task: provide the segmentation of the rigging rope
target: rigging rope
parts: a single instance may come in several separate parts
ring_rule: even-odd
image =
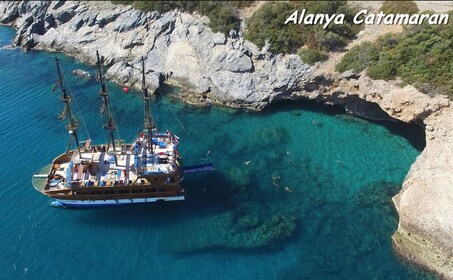
[[[182,128],[183,128],[184,132],[186,132],[186,129],[185,128],[180,121],[174,112],[168,104],[167,105],[168,109],[169,108],[173,115],[176,119]]]
[[[90,135],[81,111],[79,107],[76,99],[73,93],[69,83],[67,82],[65,77],[64,72],[63,72],[64,82],[69,90],[69,92],[71,96],[74,101],[76,106],[75,106],[82,124],[84,130],[88,138],[86,139],[91,139],[91,137]]]
[[[114,107],[110,108],[110,110],[116,123],[116,131],[118,136],[118,140],[124,140],[121,137],[119,130],[118,124],[117,121],[118,120],[113,109],[113,108]]]

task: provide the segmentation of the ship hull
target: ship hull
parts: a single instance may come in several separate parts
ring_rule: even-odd
[[[157,202],[162,201],[181,201],[185,200],[185,196],[178,196],[174,197],[154,197],[142,198],[120,199],[93,200],[72,200],[56,199],[50,204],[55,207],[68,208],[90,208],[99,207],[114,206],[134,204],[149,203]]]

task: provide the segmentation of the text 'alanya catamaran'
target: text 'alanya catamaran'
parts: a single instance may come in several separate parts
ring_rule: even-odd
[[[91,145],[90,139],[79,143],[78,133],[79,123],[70,106],[72,94],[68,94],[65,87],[63,74],[57,58],[55,57],[59,80],[54,88],[59,87],[61,91],[61,99],[65,107],[58,119],[62,120],[68,118],[68,123],[66,128],[71,136],[67,151],[54,159],[44,174],[33,175],[33,184],[36,189],[45,195],[56,200],[52,202],[52,206],[75,207],[88,207],[164,201],[177,201],[185,199],[185,193],[181,185],[184,173],[181,163],[181,158],[178,151],[178,137],[169,131],[165,133],[157,133],[151,114],[150,103],[150,97],[146,88],[144,62],[142,57],[142,96],[144,103],[144,130],[139,133],[134,143],[125,145],[123,140],[115,139],[114,133],[117,129],[117,125],[109,103],[109,97],[102,71],[102,62],[98,52],[96,52],[97,57],[98,77],[100,88],[99,94],[102,98],[101,113],[105,121],[103,128],[109,132],[109,140],[107,145]],[[195,166],[187,169],[188,173],[214,169],[211,163],[203,166]],[[70,148],[75,141],[75,150]]]

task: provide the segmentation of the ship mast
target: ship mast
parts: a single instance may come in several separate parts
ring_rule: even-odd
[[[73,140],[75,140],[76,144],[79,153],[80,155],[80,146],[77,134],[78,126],[79,128],[79,123],[73,114],[70,106],[71,98],[67,93],[63,81],[63,77],[61,69],[58,58],[55,56],[56,68],[57,66],[58,76],[59,80],[56,86],[60,86],[61,91],[62,95],[61,96],[61,100],[65,105],[65,106],[62,112],[59,116],[59,119],[62,120],[68,115],[69,122],[66,128],[71,135],[71,137],[67,149],[66,153],[68,153],[70,149]],[[54,89],[55,92],[55,86]]]
[[[142,89],[144,105],[144,126],[147,130],[147,139],[148,147],[150,150],[152,155],[153,153],[152,134],[152,130],[155,128],[151,113],[150,104],[150,97],[148,93],[148,91],[146,87],[145,76],[145,66],[143,56],[142,59]]]
[[[102,97],[103,101],[101,109],[101,116],[106,112],[106,121],[103,128],[109,131],[110,137],[107,147],[107,151],[109,150],[110,142],[111,142],[114,152],[115,164],[118,164],[117,159],[115,145],[114,133],[117,129],[117,125],[112,112],[109,105],[108,93],[105,82],[103,78],[102,71],[102,66],[100,57],[98,51],[96,51],[97,59],[98,72],[98,76],[100,84],[100,88],[99,95]]]

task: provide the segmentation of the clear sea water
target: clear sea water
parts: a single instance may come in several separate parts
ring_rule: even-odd
[[[152,108],[158,128],[171,130],[181,137],[180,150],[186,165],[214,161],[216,172],[186,176],[184,186],[188,195],[187,202],[84,210],[57,209],[49,206],[49,199],[35,191],[31,184],[31,175],[65,150],[69,138],[63,123],[56,119],[63,106],[51,89],[56,80],[53,54],[42,52],[25,53],[18,49],[0,49],[0,144],[2,148],[0,186],[0,279],[370,279],[427,279],[433,277],[399,261],[392,251],[390,237],[396,228],[398,219],[390,198],[399,191],[405,175],[423,147],[423,132],[416,127],[397,124],[374,123],[343,114],[341,109],[305,103],[280,104],[258,114],[219,108],[203,109],[187,106],[175,100],[177,89],[170,89],[165,96],[153,102]],[[94,80],[73,76],[72,69],[83,69],[95,74],[93,68],[57,53],[93,142],[105,142],[106,136],[100,126],[98,86]],[[123,93],[118,85],[108,84],[122,139],[131,141],[142,126],[142,103],[138,92]],[[0,26],[0,46],[10,45],[14,30]]]

